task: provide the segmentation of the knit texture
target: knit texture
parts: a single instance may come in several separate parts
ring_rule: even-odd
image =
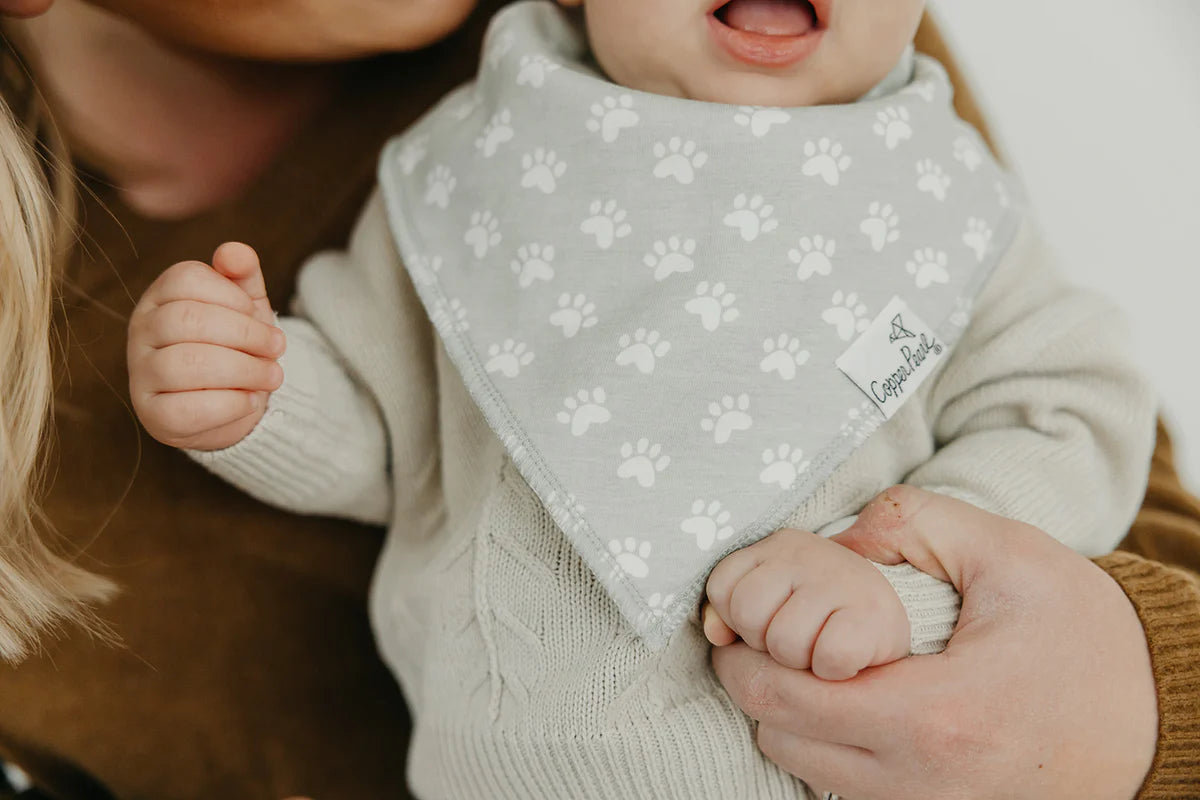
[[[661,652],[653,652],[637,637],[513,465],[436,341],[390,239],[379,199],[370,204],[347,252],[316,257],[300,275],[299,318],[288,323],[291,347],[303,348],[305,325],[329,345],[306,351],[319,381],[270,405],[270,421],[236,447],[203,457],[207,466],[271,503],[321,513],[346,513],[347,498],[358,498],[357,516],[391,525],[372,591],[372,617],[381,651],[398,677],[415,719],[408,775],[417,796],[431,798],[807,797],[807,788],[768,762],[755,747],[753,724],[734,706],[711,672],[708,647],[697,624],[686,624]],[[787,522],[808,531],[858,512],[877,493],[900,480],[974,497],[987,509],[1040,526],[1081,552],[1104,552],[1127,530],[1141,495],[1152,438],[1153,399],[1120,357],[1122,338],[1108,304],[1064,285],[1031,229],[1024,230],[978,301],[973,324],[945,365],[892,420],[881,426]],[[327,462],[351,466],[325,471],[317,482],[294,480],[261,451],[305,453],[304,441]],[[910,612],[937,582],[910,570],[905,580],[893,580]],[[380,429],[386,430],[390,471],[381,477],[375,448],[357,449]],[[940,614],[952,614],[958,599],[942,589]],[[913,627],[944,639],[946,622]],[[387,487],[385,500],[366,500],[379,485]],[[304,413],[287,409],[307,397]]]

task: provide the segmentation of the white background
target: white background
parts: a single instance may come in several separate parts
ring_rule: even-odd
[[[978,96],[1002,151],[1023,177],[1037,216],[1069,274],[1115,298],[1129,317],[1135,352],[1160,393],[1178,448],[1177,462],[1192,490],[1200,489],[1200,3],[1195,0],[1004,0],[932,0],[931,5]]]

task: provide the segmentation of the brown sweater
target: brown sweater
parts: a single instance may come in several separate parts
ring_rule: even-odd
[[[120,581],[125,593],[103,613],[125,644],[117,650],[74,636],[48,643],[45,654],[14,670],[0,667],[0,751],[27,767],[55,798],[81,800],[112,795],[125,799],[278,798],[297,793],[340,800],[404,797],[405,707],[391,677],[376,658],[365,614],[367,584],[381,539],[378,531],[343,523],[292,517],[263,507],[209,476],[183,456],[144,437],[128,409],[124,360],[125,319],[135,299],[166,265],[184,258],[204,257],[228,237],[253,241],[264,256],[272,296],[289,297],[295,269],[313,250],[342,244],[374,180],[374,154],[383,140],[472,73],[483,21],[500,2],[492,0],[462,34],[422,54],[365,64],[336,103],[292,144],[277,165],[241,198],[210,214],[178,224],[138,219],[98,183],[92,186],[104,203],[86,202],[84,244],[70,272],[60,328],[65,354],[57,410],[57,451],[49,513],[68,542],[86,550],[85,562]],[[1160,686],[1162,732],[1157,763],[1142,797],[1200,797],[1200,541],[1200,505],[1181,488],[1163,435],[1144,509],[1125,548],[1146,558],[1121,553],[1100,561],[1126,588],[1145,622]],[[940,56],[937,34],[926,28],[918,42]],[[959,113],[978,119],[966,95]]]

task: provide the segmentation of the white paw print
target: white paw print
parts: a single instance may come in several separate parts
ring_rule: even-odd
[[[737,296],[728,291],[724,283],[719,282],[711,285],[707,282],[701,282],[696,288],[694,297],[685,303],[685,310],[698,316],[705,330],[712,332],[718,329],[722,323],[732,322],[738,318],[740,313],[734,305]]]
[[[874,132],[883,138],[887,149],[894,150],[903,142],[912,138],[913,132],[908,109],[904,107],[889,107],[876,113],[877,120],[873,127]]]
[[[590,107],[590,117],[586,123],[587,130],[599,134],[605,143],[612,143],[616,141],[623,130],[634,127],[639,123],[640,117],[633,109],[633,97],[627,93],[618,97],[607,96]]]
[[[906,264],[906,269],[910,275],[914,275],[917,288],[923,289],[935,284],[943,284],[948,283],[950,278],[947,268],[947,254],[942,251],[936,251],[930,247],[915,251],[913,257]]]
[[[763,349],[766,355],[760,363],[760,370],[765,373],[777,373],[784,381],[792,381],[796,376],[798,367],[803,366],[810,358],[809,350],[802,350],[800,340],[783,333],[777,337],[765,339],[763,343]]]
[[[958,297],[955,301],[955,309],[949,318],[950,323],[960,328],[964,328],[969,324],[975,301],[971,298]]]
[[[880,253],[887,244],[897,241],[901,235],[898,228],[899,222],[899,217],[891,205],[880,202],[871,202],[868,208],[868,215],[859,226],[860,231],[869,237],[873,250]]]
[[[556,418],[560,423],[569,425],[573,436],[578,437],[585,435],[592,426],[603,424],[611,420],[611,413],[606,407],[606,393],[602,387],[591,390],[579,390],[576,395],[565,398],[564,403],[565,410],[558,412]]]
[[[707,502],[700,498],[691,505],[691,516],[683,521],[680,527],[683,532],[695,536],[698,548],[703,551],[709,551],[717,542],[729,539],[735,531],[729,524],[731,513],[724,509],[719,501]]]
[[[683,185],[690,185],[695,179],[695,171],[701,168],[707,163],[708,157],[706,153],[698,150],[694,141],[685,141],[679,137],[672,137],[666,144],[659,142],[654,145],[653,152],[658,161],[652,173],[657,178],[673,178]]]
[[[734,116],[735,123],[743,127],[747,127],[756,138],[761,138],[767,135],[773,126],[788,123],[791,119],[790,114],[780,108],[751,106],[741,106]]]
[[[984,158],[980,150],[972,139],[966,136],[961,136],[953,142],[953,157],[964,165],[970,172],[975,172],[982,165]]]
[[[586,295],[564,293],[558,298],[557,309],[549,315],[551,324],[561,329],[565,338],[571,339],[584,329],[593,327],[598,322],[595,305],[587,300]]]
[[[602,201],[596,200],[591,203],[589,209],[589,217],[580,225],[580,230],[584,233],[595,237],[596,245],[601,249],[608,250],[616,240],[629,236],[632,231],[631,226],[626,222],[627,212],[618,206],[615,200]]]
[[[440,299],[435,305],[435,315],[441,319],[442,323],[453,331],[460,332],[466,332],[470,328],[467,316],[467,311],[459,299],[453,299],[448,302]]]
[[[444,165],[437,165],[426,175],[426,184],[425,203],[444,209],[448,208],[451,196],[457,185],[457,179],[449,168]]]
[[[455,119],[460,122],[466,119],[482,106],[482,101],[477,92],[472,90],[465,93],[462,101],[457,103],[450,109],[449,114]]]
[[[778,227],[778,221],[774,219],[774,206],[765,203],[763,196],[757,194],[749,197],[745,194],[739,194],[735,197],[733,210],[725,215],[724,224],[739,230],[742,238],[748,242],[756,240],[760,234],[770,233]]]
[[[444,262],[441,256],[433,256],[419,255],[414,258],[412,266],[413,272],[422,283],[432,283],[436,280],[435,275],[442,269]]]
[[[652,551],[652,544],[648,541],[639,541],[632,537],[628,537],[624,541],[613,539],[608,544],[609,551],[615,562],[614,576],[619,570],[634,578],[644,578],[648,576],[650,571],[646,562]]]
[[[975,254],[979,262],[983,261],[989,249],[993,235],[993,232],[984,220],[972,217],[967,221],[967,229],[963,236],[963,241]]]
[[[901,90],[900,94],[910,94],[918,96],[928,102],[932,102],[936,95],[936,87],[932,81],[926,80],[918,80],[912,82]]]
[[[528,350],[527,345],[509,339],[500,344],[493,344],[489,346],[488,351],[489,360],[485,364],[486,371],[490,373],[499,373],[508,378],[512,378],[518,376],[522,368],[529,365],[534,359],[534,354]]]
[[[517,85],[538,88],[542,88],[548,76],[560,68],[559,64],[540,54],[534,55],[525,55],[521,57],[516,80]]]
[[[408,139],[395,158],[404,175],[411,175],[426,157],[429,138],[426,134]]]
[[[491,248],[499,244],[503,239],[498,229],[499,223],[489,210],[482,212],[475,212],[471,215],[469,227],[464,236],[465,243],[473,249],[474,254],[477,259],[482,259]]]
[[[658,621],[664,619],[669,611],[674,602],[675,598],[674,594],[665,594],[655,592],[646,599],[646,608],[640,616],[641,624],[650,621]]]
[[[748,430],[752,425],[752,419],[748,412],[750,407],[750,397],[743,393],[737,397],[725,396],[719,401],[711,402],[708,407],[708,414],[701,422],[701,427],[704,431],[712,433],[716,444],[726,444],[735,432]]]
[[[856,333],[862,333],[870,326],[870,320],[867,316],[868,311],[866,306],[858,302],[858,297],[856,293],[846,294],[839,290],[832,297],[832,306],[822,313],[822,319],[827,323],[834,326],[839,337],[844,341],[850,341]]]
[[[522,245],[518,250],[516,258],[511,261],[510,266],[512,271],[518,278],[519,285],[523,288],[527,288],[537,281],[551,281],[555,274],[553,263],[555,256],[555,248],[551,245],[534,244]]]
[[[799,241],[797,248],[789,250],[788,257],[797,267],[797,277],[802,281],[806,281],[815,275],[829,276],[832,271],[832,259],[836,252],[836,241],[818,235],[811,237],[802,237]]]
[[[661,339],[661,335],[658,331],[639,328],[632,335],[624,334],[618,339],[619,352],[616,358],[616,364],[620,366],[634,365],[642,374],[652,374],[659,359],[666,355],[671,347],[670,343]]]
[[[884,422],[883,416],[871,402],[865,400],[859,408],[851,408],[848,412],[846,421],[841,425],[840,432],[843,437],[853,435],[856,441],[860,443],[869,438]]]
[[[495,154],[500,145],[512,140],[514,136],[510,111],[506,108],[496,113],[485,126],[481,134],[475,141],[475,146],[484,157],[489,158]]]
[[[808,177],[820,176],[830,186],[838,186],[842,174],[850,167],[852,160],[849,156],[844,154],[842,145],[827,138],[822,138],[817,142],[809,141],[805,143],[803,150],[806,160],[802,167],[802,173]]]
[[[763,450],[762,459],[765,466],[760,475],[760,481],[765,484],[774,484],[785,490],[792,488],[796,480],[809,466],[809,462],[803,461],[803,452],[798,448],[793,449],[790,444],[781,444],[777,448]]]
[[[655,270],[654,275],[656,281],[662,281],[674,274],[691,273],[695,267],[693,258],[696,248],[696,242],[692,239],[682,240],[678,237],[672,236],[668,240],[655,242],[650,253],[646,254],[643,260],[646,265]]]
[[[567,167],[566,163],[560,160],[554,151],[538,147],[533,153],[524,155],[522,159],[522,168],[524,172],[521,181],[521,187],[526,188],[536,188],[547,194],[552,194],[557,188],[558,182],[565,172]]]
[[[587,510],[585,506],[581,504],[573,493],[568,493],[560,497],[557,492],[552,491],[547,498],[547,506],[556,521],[564,531],[573,530],[577,532],[583,530],[586,526],[583,517]]]
[[[916,168],[918,176],[917,187],[920,191],[930,193],[939,201],[944,201],[948,190],[952,182],[950,177],[944,172],[942,168],[930,159],[924,159],[917,163]]]
[[[622,460],[617,472],[619,478],[623,479],[634,478],[642,488],[650,488],[654,486],[658,475],[668,467],[671,461],[670,457],[662,454],[661,444],[651,443],[647,438],[640,438],[635,445],[627,442],[620,446],[620,456]]]

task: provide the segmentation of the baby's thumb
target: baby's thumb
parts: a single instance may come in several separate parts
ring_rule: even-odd
[[[268,297],[260,261],[256,252],[250,246],[237,242],[228,242],[218,247],[213,256],[212,265],[214,270],[234,283],[240,288],[254,301],[256,310],[255,317],[266,324],[275,324],[275,316]]]
[[[961,593],[986,561],[994,557],[996,541],[1012,533],[999,528],[1014,524],[962,501],[909,486],[892,487],[874,499],[863,511],[851,527],[832,539],[870,560],[884,564],[909,563],[921,571],[953,584]]]

